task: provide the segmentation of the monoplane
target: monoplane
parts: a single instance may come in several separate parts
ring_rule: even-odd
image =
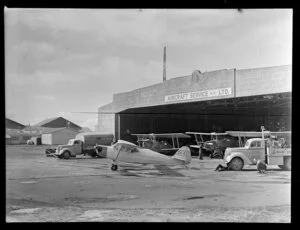
[[[148,164],[156,166],[187,166],[191,161],[191,153],[189,147],[185,146],[179,148],[177,152],[171,157],[159,153],[149,149],[138,146],[130,142],[125,141],[121,140],[117,140],[119,141],[111,146],[97,145],[96,144],[95,149],[98,155],[105,157],[113,161],[111,168],[113,171],[117,170],[120,162],[138,164],[146,165]]]

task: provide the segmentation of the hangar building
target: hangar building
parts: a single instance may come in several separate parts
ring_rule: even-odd
[[[114,133],[116,138],[131,141],[136,141],[136,137],[129,135],[133,133],[162,133],[195,131],[200,132],[222,132],[229,130],[259,131],[262,124],[267,129],[273,131],[284,131],[291,130],[292,86],[292,76],[291,65],[248,69],[228,69],[206,72],[194,71],[191,75],[169,79],[160,83],[126,92],[113,95],[113,102],[98,108],[98,123],[96,127],[97,131]]]

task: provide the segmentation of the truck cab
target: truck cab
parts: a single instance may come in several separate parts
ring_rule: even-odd
[[[55,155],[59,156],[58,157],[67,159],[70,157],[74,157],[83,153],[83,144],[81,140],[75,139],[70,139],[67,145],[59,145],[56,149]]]
[[[241,170],[245,164],[249,165],[253,165],[257,163],[255,162],[260,159],[264,161],[266,152],[265,151],[265,145],[262,140],[261,138],[252,138],[247,140],[244,147],[234,148],[226,148],[224,156],[224,160],[227,165],[233,170]]]

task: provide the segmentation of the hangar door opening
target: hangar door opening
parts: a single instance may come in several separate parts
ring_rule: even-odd
[[[131,135],[134,133],[158,133],[185,132],[189,131],[204,132],[224,132],[228,130],[253,131],[260,131],[260,127],[264,125],[266,129],[273,131],[287,131],[291,130],[291,93],[283,93],[246,97],[215,100],[174,104],[128,109],[116,114],[115,126],[116,128],[115,133],[118,138],[136,143],[136,137]]]

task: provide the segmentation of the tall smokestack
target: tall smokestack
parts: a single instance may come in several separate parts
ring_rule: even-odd
[[[166,45],[164,48],[163,64],[163,81],[166,81]]]

